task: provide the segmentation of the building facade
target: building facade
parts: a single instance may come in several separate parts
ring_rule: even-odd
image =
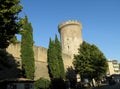
[[[109,76],[115,74],[120,74],[120,70],[118,61],[116,60],[112,60],[108,61],[108,71],[107,75]]]

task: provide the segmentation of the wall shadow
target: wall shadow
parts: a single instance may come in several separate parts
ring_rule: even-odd
[[[9,53],[5,50],[0,50],[0,80],[10,79],[19,78],[23,75],[20,73],[22,73],[20,65],[20,62],[16,60],[18,58],[14,58],[12,54]]]

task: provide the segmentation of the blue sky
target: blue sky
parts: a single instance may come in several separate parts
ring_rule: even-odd
[[[83,27],[82,30],[82,34],[83,40],[91,44],[94,44],[103,52],[107,59],[115,59],[119,61],[120,63],[120,39],[119,41],[120,35],[120,0],[21,0],[21,4],[23,5],[23,9],[21,13],[21,16],[27,15],[30,23],[31,22],[32,23],[34,40],[35,41],[35,45],[40,46],[47,48],[48,48],[49,40],[50,36],[53,40],[56,34],[60,37],[58,30],[58,24],[59,24],[64,21],[69,20],[76,20],[80,21]],[[18,36],[19,41],[20,40],[20,36]]]

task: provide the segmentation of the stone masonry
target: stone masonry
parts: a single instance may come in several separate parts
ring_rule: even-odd
[[[79,49],[81,42],[82,44],[82,35],[81,30],[82,32],[82,26],[80,22],[72,20],[68,20],[70,21],[66,21],[60,24],[58,27],[59,32],[61,37],[62,51],[63,53],[71,55],[73,59],[73,55],[78,53],[78,47]]]
[[[73,56],[75,53],[76,55],[78,51],[78,47],[79,49],[81,42],[82,44],[82,34],[81,32],[82,26],[80,22],[74,20],[70,20],[65,22],[64,22],[59,25],[58,28],[61,38],[62,51],[63,53],[62,55],[65,69],[67,69],[67,68],[72,66]],[[47,48],[46,48],[39,46],[34,46],[34,50],[35,66],[35,80],[40,79],[38,78],[43,77],[49,79],[49,77],[47,65]],[[20,44],[12,45],[12,44],[8,47],[7,51],[14,56],[15,60],[21,65],[21,60],[20,56],[21,54],[20,52],[21,46]]]

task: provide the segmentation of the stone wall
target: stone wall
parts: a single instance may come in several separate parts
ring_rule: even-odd
[[[70,21],[66,21],[60,24],[59,23],[58,30],[60,33],[61,40],[62,50],[62,54],[63,52],[62,56],[64,64],[64,66],[67,72],[67,69],[72,67],[73,65],[72,66],[73,59],[73,55],[78,53],[78,49],[80,45],[81,43],[82,45],[82,26],[80,22],[78,21],[72,20],[68,20]],[[39,79],[41,77],[49,78],[48,70],[47,65],[47,48],[42,47],[38,46],[34,46],[34,50],[35,66],[35,80]],[[20,52],[21,46],[20,44],[12,45],[12,44],[8,47],[7,51],[11,54],[12,54],[16,62],[20,65],[21,65],[21,56],[20,58],[21,53]],[[20,67],[22,66],[17,66],[18,69],[22,68]],[[1,70],[0,72],[0,77],[1,75]],[[3,71],[6,73],[8,72]],[[14,73],[13,70],[12,72]],[[10,70],[9,68],[8,70]],[[17,77],[17,74],[16,75]]]
[[[78,21],[72,20],[68,20],[70,21],[61,22],[63,23],[59,24],[58,28],[60,35],[62,47],[62,53],[68,54],[71,55],[72,59],[73,57],[75,56],[73,55],[78,53],[78,49],[80,46],[81,43],[82,45],[82,26],[80,22]]]
[[[47,65],[47,48],[42,47],[38,46],[34,46],[33,50],[34,49],[35,66],[35,80],[40,79],[38,78],[43,77],[49,79],[49,77]],[[20,54],[21,45],[20,44],[16,44],[16,45],[11,44],[7,49],[8,52],[13,55],[16,61],[21,65],[21,56],[20,58],[21,52]],[[67,55],[68,54],[64,54],[62,55],[65,69],[66,69],[71,66],[72,66],[72,61],[71,56]],[[18,67],[21,68],[21,66]]]

